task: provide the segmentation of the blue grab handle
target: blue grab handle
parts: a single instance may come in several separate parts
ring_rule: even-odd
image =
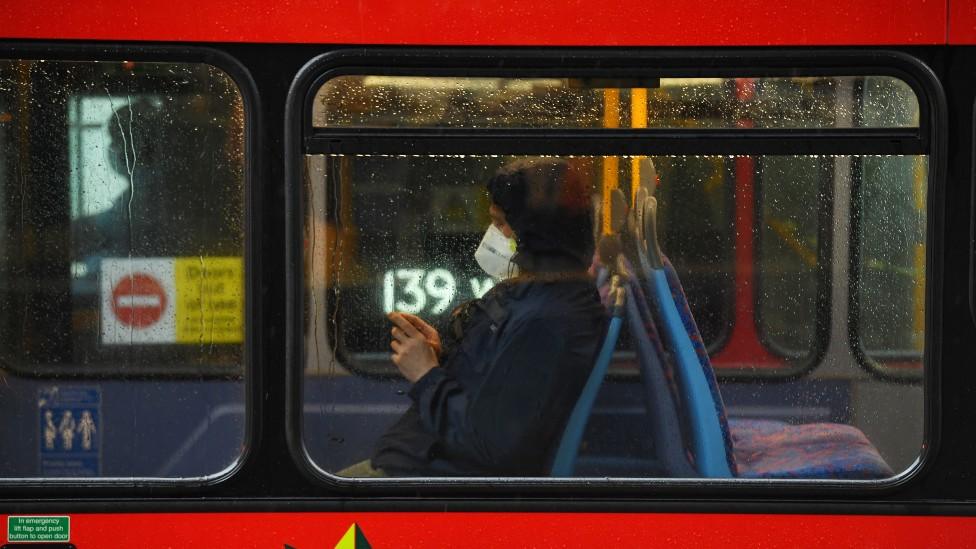
[[[551,472],[551,476],[564,477],[573,476],[580,446],[585,429],[598,393],[609,366],[620,333],[623,320],[619,314],[615,314],[610,321],[604,342],[595,365],[573,410],[556,453]]]
[[[655,268],[651,273],[653,290],[664,325],[666,336],[671,344],[681,383],[679,384],[692,429],[692,436],[697,468],[702,476],[712,478],[726,478],[733,477],[728,464],[724,439],[712,395],[698,358],[689,338],[674,301],[665,271]]]

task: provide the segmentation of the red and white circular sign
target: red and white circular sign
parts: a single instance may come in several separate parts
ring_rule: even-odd
[[[112,296],[111,305],[113,313],[122,324],[136,328],[147,328],[159,321],[166,308],[167,302],[166,293],[158,280],[149,274],[143,273],[134,273],[129,276],[122,276],[112,290]]]

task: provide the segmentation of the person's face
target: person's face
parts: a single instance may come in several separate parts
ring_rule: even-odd
[[[514,232],[507,222],[504,212],[499,207],[492,203],[489,208],[489,214],[493,225],[497,228],[508,238],[514,238]]]

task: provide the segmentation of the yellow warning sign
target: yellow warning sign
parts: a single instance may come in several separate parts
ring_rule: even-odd
[[[177,258],[174,262],[174,271],[176,294],[176,342],[181,343],[239,343],[243,341],[244,314],[244,273],[242,257],[203,257],[199,258]]]
[[[371,546],[363,533],[356,523],[353,523],[335,546],[335,549],[371,549]]]

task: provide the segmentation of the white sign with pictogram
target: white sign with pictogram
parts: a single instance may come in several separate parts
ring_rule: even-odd
[[[100,273],[101,317],[101,338],[103,344],[154,343],[170,343],[176,340],[176,295],[174,277],[174,265],[172,259],[132,259],[114,258],[101,260]]]

